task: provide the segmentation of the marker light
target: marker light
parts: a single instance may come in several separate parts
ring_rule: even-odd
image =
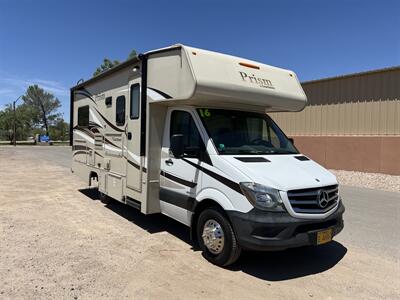
[[[243,62],[239,62],[239,65],[250,68],[256,69],[260,69],[260,67],[255,65]]]

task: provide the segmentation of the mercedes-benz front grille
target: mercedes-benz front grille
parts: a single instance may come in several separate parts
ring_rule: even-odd
[[[315,214],[320,214],[325,213],[334,208],[337,204],[339,200],[338,191],[338,184],[329,186],[314,188],[291,190],[287,192],[288,199],[293,209],[296,213]]]

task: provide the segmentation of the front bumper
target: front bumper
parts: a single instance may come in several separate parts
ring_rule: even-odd
[[[344,206],[341,201],[339,206],[334,213],[323,219],[301,219],[290,216],[288,213],[281,213],[267,212],[255,208],[247,213],[243,213],[235,211],[227,211],[229,217],[234,229],[238,241],[242,248],[250,250],[265,251],[283,250],[289,248],[299,247],[309,245],[316,245],[316,236],[318,231],[325,229],[332,228],[333,236],[337,235],[344,228],[343,219],[343,214],[345,210]]]

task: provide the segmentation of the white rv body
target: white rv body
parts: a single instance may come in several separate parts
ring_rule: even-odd
[[[176,45],[140,55],[71,89],[71,139],[73,150],[72,171],[87,180],[97,179],[100,193],[139,209],[145,214],[163,213],[190,227],[209,260],[222,266],[231,263],[238,257],[241,248],[260,250],[274,250],[310,244],[323,242],[329,240],[343,228],[342,216],[344,209],[339,197],[336,178],[322,167],[297,151],[266,113],[277,111],[301,111],[306,104],[307,99],[294,72],[236,57],[180,45]],[[248,131],[237,131],[217,120],[225,120],[233,126],[247,124]],[[254,134],[258,137],[248,144],[240,144],[241,139]],[[178,148],[181,143],[181,155],[175,155]],[[261,205],[276,205],[273,209]],[[272,203],[260,203],[266,199]],[[232,245],[232,237],[238,241]],[[263,193],[272,195],[264,198]],[[233,235],[228,237],[231,229]]]

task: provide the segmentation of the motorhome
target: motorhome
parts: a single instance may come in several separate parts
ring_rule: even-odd
[[[114,199],[148,214],[162,213],[190,227],[192,241],[198,244],[206,259],[219,266],[226,266],[238,260],[242,249],[266,251],[327,243],[342,230],[344,209],[335,176],[308,157],[301,153],[267,113],[284,111],[297,112],[305,107],[307,99],[295,72],[241,58],[181,45],[174,45],[139,55],[97,76],[78,84],[71,89],[71,144],[73,152],[72,171],[99,188],[103,199]]]

